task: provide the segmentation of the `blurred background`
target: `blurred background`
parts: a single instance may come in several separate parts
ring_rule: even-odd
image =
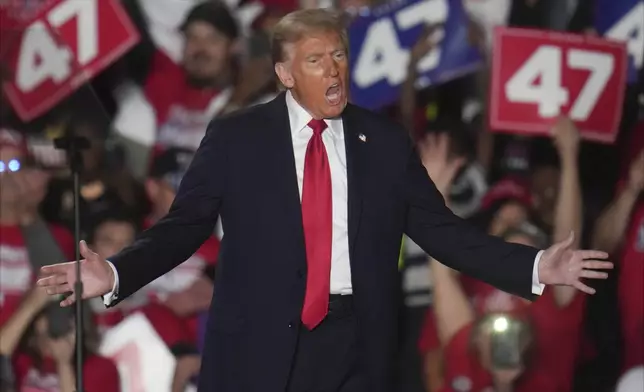
[[[401,300],[397,392],[644,391],[644,129],[644,0],[631,0],[191,0],[0,0],[0,267],[0,391],[67,392],[74,391],[74,315],[32,289],[39,266],[74,259],[72,182],[66,153],[54,148],[53,139],[66,135],[85,136],[92,145],[81,154],[81,236],[103,257],[114,255],[165,214],[211,118],[268,101],[280,93],[270,56],[270,30],[282,15],[299,8],[332,7],[344,13],[350,40],[351,102],[400,120],[413,138],[429,175],[445,190],[447,204],[456,213],[494,236],[543,248],[575,232],[575,246],[607,250],[617,267],[607,280],[594,284],[598,294],[590,297],[563,287],[548,287],[543,296],[531,304],[451,270],[430,259],[409,238],[403,238],[400,258]],[[206,319],[216,280],[217,260],[222,232],[220,226],[190,259],[115,308],[106,310],[99,299],[85,303],[85,382],[87,392],[194,392]]]

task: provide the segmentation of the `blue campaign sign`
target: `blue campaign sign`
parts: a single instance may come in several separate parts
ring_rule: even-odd
[[[599,33],[607,38],[618,40],[626,42],[629,59],[628,82],[633,83],[637,81],[638,70],[642,68],[644,57],[644,0],[595,0],[595,28]]]
[[[467,19],[460,0],[399,0],[370,10],[357,17],[349,28],[351,83],[351,99],[353,103],[372,109],[380,108],[396,101],[399,96],[400,88],[406,77],[409,58],[411,49],[426,25],[441,24],[443,28],[438,32],[441,40],[437,47],[420,60],[418,66],[419,82],[423,87],[445,82],[476,70],[481,64],[482,60],[477,48],[470,46],[467,38],[468,30]]]

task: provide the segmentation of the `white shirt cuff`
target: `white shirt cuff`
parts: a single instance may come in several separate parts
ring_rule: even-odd
[[[112,302],[116,299],[118,295],[119,283],[119,277],[116,269],[114,265],[108,260],[106,260],[111,269],[112,269],[114,277],[114,282],[113,286],[112,291],[104,295],[103,296],[103,302],[105,306],[110,306]]]
[[[544,251],[542,250],[537,253],[535,259],[533,268],[532,281],[532,293],[536,295],[542,295],[545,287],[545,284],[540,283],[539,276],[539,268],[538,268],[541,257]]]

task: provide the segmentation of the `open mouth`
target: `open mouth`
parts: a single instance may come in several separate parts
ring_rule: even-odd
[[[327,101],[329,104],[334,106],[340,104],[342,100],[343,96],[342,90],[339,83],[335,83],[327,89],[326,93],[326,97]]]

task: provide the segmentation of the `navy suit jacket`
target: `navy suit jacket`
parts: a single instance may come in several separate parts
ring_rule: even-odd
[[[306,263],[301,210],[288,114],[283,93],[272,101],[212,121],[184,179],[169,214],[140,237],[135,244],[111,259],[118,272],[120,282],[118,302],[189,258],[211,234],[219,216],[222,220],[224,232],[201,369],[200,392],[284,392],[295,352],[306,281]],[[429,254],[449,266],[513,294],[531,299],[533,264],[538,250],[524,246],[509,244],[485,234],[453,215],[427,174],[405,130],[388,118],[349,104],[342,114],[347,155],[349,247],[355,312],[359,331],[359,359],[371,392],[391,392],[397,341],[399,293],[398,257],[402,236],[406,234]]]

